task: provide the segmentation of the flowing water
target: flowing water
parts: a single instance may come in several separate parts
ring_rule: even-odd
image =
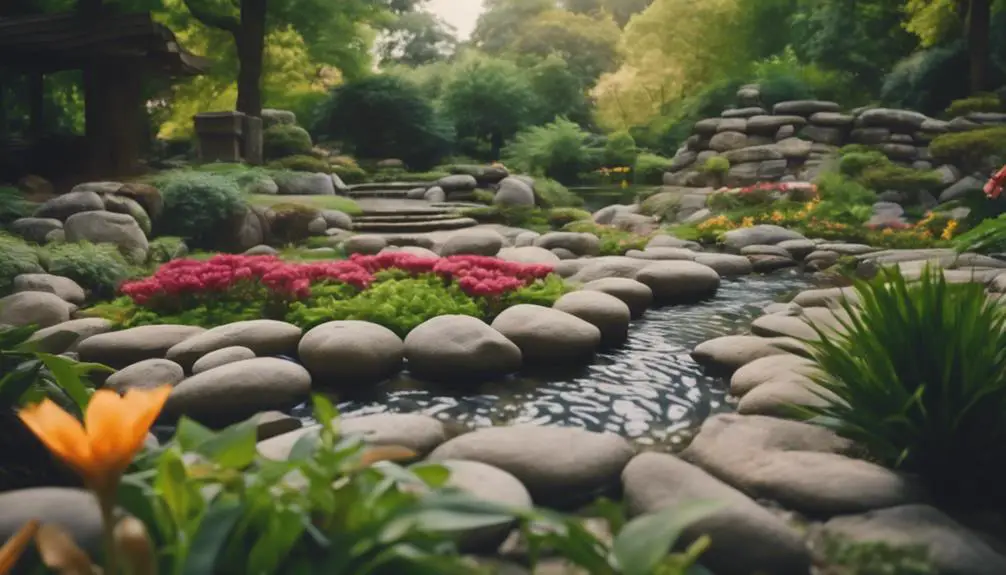
[[[593,364],[574,373],[526,375],[467,389],[447,388],[416,382],[405,375],[367,394],[338,404],[341,414],[360,415],[386,412],[418,412],[472,426],[485,426],[507,422],[525,422],[582,427],[590,430],[614,432],[643,442],[674,441],[680,432],[693,428],[713,413],[733,409],[726,401],[727,381],[708,374],[689,357],[692,349],[701,342],[719,336],[744,332],[752,319],[767,305],[810,284],[809,277],[792,271],[723,281],[716,298],[698,304],[651,309],[631,326],[629,341],[619,348],[598,355]],[[304,405],[294,413],[307,419],[309,410]]]

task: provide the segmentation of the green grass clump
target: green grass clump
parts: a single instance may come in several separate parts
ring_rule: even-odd
[[[329,163],[323,159],[308,155],[293,155],[269,162],[268,167],[275,170],[283,170],[298,171],[316,173],[331,173],[332,169]]]
[[[883,272],[872,282],[855,282],[858,308],[846,301],[843,306],[849,317],[838,334],[826,329],[818,340],[807,343],[819,372],[813,379],[828,392],[825,406],[799,408],[811,421],[833,429],[862,446],[875,462],[920,475],[929,485],[934,496],[970,499],[983,505],[1003,503],[1002,462],[1006,460],[1006,354],[1006,309],[987,298],[982,284],[949,284],[940,271],[927,268],[918,281],[909,281],[895,269]]]
[[[271,206],[276,204],[295,203],[322,210],[328,209],[341,211],[352,216],[361,214],[363,209],[353,200],[346,197],[334,195],[302,196],[251,195],[246,197],[250,204],[261,206]]]
[[[141,274],[140,270],[130,265],[114,245],[80,242],[78,243],[52,243],[38,249],[39,258],[48,273],[72,279],[88,291],[96,298],[109,298],[114,296],[121,282]]]
[[[998,168],[1001,164],[1000,160],[1006,157],[1006,127],[992,127],[963,132],[943,134],[933,139],[930,145],[930,151],[936,162],[953,164],[969,172]],[[996,159],[993,166],[988,163],[990,158]]]
[[[7,295],[12,287],[14,278],[18,275],[28,273],[40,273],[44,272],[35,249],[20,238],[0,232],[0,296]]]

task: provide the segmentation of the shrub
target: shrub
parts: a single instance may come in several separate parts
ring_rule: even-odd
[[[351,166],[334,165],[330,168],[332,172],[339,176],[342,181],[347,184],[363,183],[367,178],[367,174],[362,168]]]
[[[279,170],[286,170],[319,173],[331,173],[332,169],[328,161],[313,156],[305,155],[293,155],[272,161],[268,165],[269,168]]]
[[[705,173],[722,176],[726,174],[730,168],[730,162],[724,156],[714,156],[707,159],[700,169]]]
[[[260,167],[247,166],[243,164],[223,163],[215,162],[194,167],[196,171],[208,172],[222,176],[232,180],[238,185],[242,192],[251,194],[258,193],[265,187],[271,187],[272,180],[270,170]]]
[[[589,220],[593,217],[589,211],[576,208],[554,208],[547,211],[547,218],[550,226],[557,229],[576,221]]]
[[[848,316],[839,333],[820,333],[820,339],[808,343],[819,372],[814,379],[826,392],[824,406],[801,408],[816,423],[829,426],[866,448],[872,457],[884,464],[920,474],[931,484],[933,495],[968,497],[987,505],[989,495],[1001,503],[1001,464],[1006,450],[1003,414],[1006,410],[1006,373],[1002,369],[1006,347],[1006,311],[987,297],[981,284],[949,284],[940,271],[927,268],[918,282],[909,282],[894,268],[871,283],[856,282],[858,308],[845,301],[843,306]]]
[[[866,187],[878,191],[893,190],[907,192],[915,192],[923,190],[929,191],[938,189],[943,185],[941,175],[934,170],[919,170],[890,163],[887,165],[883,165],[866,168],[857,179]],[[847,156],[843,161],[851,157]]]
[[[39,261],[38,255],[34,249],[21,239],[4,233],[0,231],[0,294],[6,295],[12,287],[14,278],[18,275],[26,273],[40,273],[44,271]]]
[[[653,235],[639,235],[610,226],[600,225],[591,220],[572,222],[563,228],[567,231],[595,234],[600,240],[600,247],[601,255],[623,255],[630,250],[643,250]]]
[[[881,91],[881,100],[890,106],[917,110],[930,115],[942,113],[954,100],[968,96],[968,57],[966,47],[963,42],[958,41],[950,44],[917,51],[897,64],[884,81]]]
[[[954,244],[958,251],[963,252],[996,253],[1006,252],[1006,215],[1000,215],[999,217],[986,219],[970,230],[955,238]]]
[[[485,204],[492,204],[496,194],[489,190],[480,189],[476,189],[473,194],[475,202]]]
[[[24,200],[23,195],[20,190],[14,187],[0,186],[0,226],[6,226],[20,218],[31,216],[34,209],[34,205]]]
[[[1003,164],[1006,157],[1006,127],[993,127],[964,132],[944,134],[934,138],[930,145],[930,151],[935,160],[942,163],[951,163],[967,171],[989,171],[997,168]]]
[[[953,101],[946,110],[946,115],[952,118],[962,116],[966,116],[971,113],[1000,112],[1004,110],[1003,103],[998,95],[985,93],[962,99]]]
[[[310,154],[313,147],[310,135],[305,129],[295,125],[285,124],[276,124],[263,131],[263,154],[266,159],[278,159],[290,156]]]
[[[637,158],[634,168],[634,180],[637,184],[660,185],[663,180],[663,174],[670,169],[672,163],[671,159],[651,153],[641,153]]]
[[[519,132],[511,143],[504,149],[503,154],[507,164],[520,171],[538,176],[542,175],[567,183],[575,182],[579,173],[594,167],[601,160],[602,151],[592,146],[592,136],[575,123],[563,118],[557,118],[554,122],[541,126],[535,126]]]
[[[157,223],[157,235],[181,236],[190,246],[204,248],[211,247],[232,218],[242,210],[243,202],[241,192],[235,180],[221,175],[187,171],[164,172],[154,179],[154,184],[161,192],[164,202],[164,210]]]
[[[859,177],[863,172],[869,168],[881,167],[893,165],[889,159],[881,152],[874,150],[867,150],[865,151],[847,151],[842,154],[839,163],[839,172],[844,175],[853,178]]]
[[[395,75],[374,75],[340,85],[332,91],[323,120],[314,127],[314,133],[330,138],[345,141],[359,157],[370,158],[391,157],[400,158],[412,169],[423,170],[431,168],[450,152],[454,139],[453,129],[438,114],[431,104],[411,82]]]
[[[49,244],[40,249],[39,254],[42,263],[48,273],[69,278],[75,281],[98,298],[107,298],[113,296],[121,283],[138,273],[125,259],[114,245],[82,243],[61,243]]]
[[[629,132],[621,131],[610,135],[605,143],[604,154],[604,164],[607,166],[633,166],[639,153],[635,140]]]
[[[162,264],[174,259],[185,257],[188,253],[188,248],[182,238],[167,236],[161,236],[150,241],[149,246],[147,262],[153,264]]]
[[[867,188],[853,180],[845,177],[841,174],[833,172],[823,172],[815,182],[818,187],[819,194],[822,199],[831,201],[837,204],[853,205],[858,204],[874,204],[877,195]]]
[[[440,171],[420,172],[407,172],[399,170],[384,170],[372,174],[367,179],[372,182],[434,182],[451,174],[447,172]]]
[[[583,199],[574,193],[557,181],[549,178],[536,178],[533,187],[536,197],[543,208],[554,207],[579,207],[584,205]]]
[[[320,216],[320,212],[316,208],[296,203],[281,203],[272,205],[270,209],[274,216],[271,226],[271,233],[282,244],[301,242],[311,235],[308,229],[310,223]]]
[[[550,229],[546,211],[540,208],[528,206],[491,206],[466,209],[462,212],[464,216],[472,218],[482,223],[495,223],[517,228],[521,228],[533,231],[544,232]]]

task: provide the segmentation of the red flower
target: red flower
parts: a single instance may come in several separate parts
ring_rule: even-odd
[[[1002,192],[1004,184],[1006,184],[1006,166],[1003,166],[985,185],[983,189],[986,196],[990,199],[997,199]]]

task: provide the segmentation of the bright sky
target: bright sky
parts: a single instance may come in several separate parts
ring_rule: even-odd
[[[474,29],[478,17],[482,10],[482,0],[429,0],[429,10],[438,15],[457,29],[459,38],[465,41]]]

